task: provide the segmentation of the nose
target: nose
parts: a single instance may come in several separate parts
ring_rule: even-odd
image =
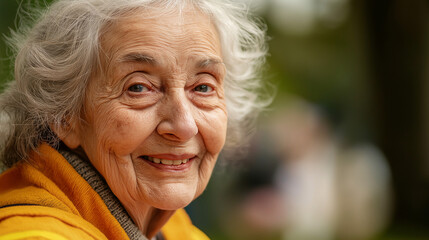
[[[184,93],[177,92],[172,95],[165,98],[161,103],[159,115],[161,118],[161,120],[157,127],[157,132],[163,137],[169,140],[175,141],[184,142],[190,139],[198,133],[198,128],[192,111],[192,107],[189,102]]]

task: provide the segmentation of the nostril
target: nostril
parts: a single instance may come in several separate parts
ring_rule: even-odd
[[[175,141],[180,140],[180,138],[174,134],[172,133],[164,133],[163,136],[164,134],[164,138]]]

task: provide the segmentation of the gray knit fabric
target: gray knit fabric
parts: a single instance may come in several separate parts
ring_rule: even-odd
[[[132,220],[120,202],[112,192],[107,184],[104,179],[90,163],[85,156],[80,156],[65,147],[61,147],[59,151],[67,160],[73,167],[89,184],[99,195],[103,200],[107,207],[115,218],[116,218],[131,240],[149,240],[141,232]]]

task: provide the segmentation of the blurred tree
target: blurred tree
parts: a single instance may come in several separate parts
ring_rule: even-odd
[[[11,78],[10,71],[11,73],[10,59],[8,58],[11,54],[7,54],[6,45],[4,40],[6,35],[8,35],[10,31],[10,27],[14,25],[14,21],[16,13],[16,9],[18,8],[18,2],[10,0],[0,0],[0,14],[1,18],[0,25],[0,38],[1,36],[0,45],[0,84],[5,82],[6,80]]]
[[[428,5],[427,0],[417,0],[413,1],[405,0],[356,0],[355,4],[362,18],[364,34],[367,38],[368,67],[369,79],[372,89],[372,111],[376,140],[386,155],[391,165],[395,192],[395,204],[394,223],[399,224],[425,225],[429,224],[429,211],[428,144],[425,140],[425,131],[427,125],[425,118],[428,111],[425,96],[427,92],[426,85],[428,81],[427,70],[429,22]]]

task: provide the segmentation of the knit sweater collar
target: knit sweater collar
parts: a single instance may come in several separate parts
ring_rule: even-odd
[[[149,240],[141,232],[131,218],[125,209],[117,198],[110,189],[108,185],[104,179],[92,165],[84,154],[78,154],[69,149],[65,146],[61,146],[59,150],[60,153],[82,177],[98,194],[103,200],[107,207],[111,213],[117,220],[125,231],[131,240]],[[159,234],[155,239],[161,239],[163,235]]]

